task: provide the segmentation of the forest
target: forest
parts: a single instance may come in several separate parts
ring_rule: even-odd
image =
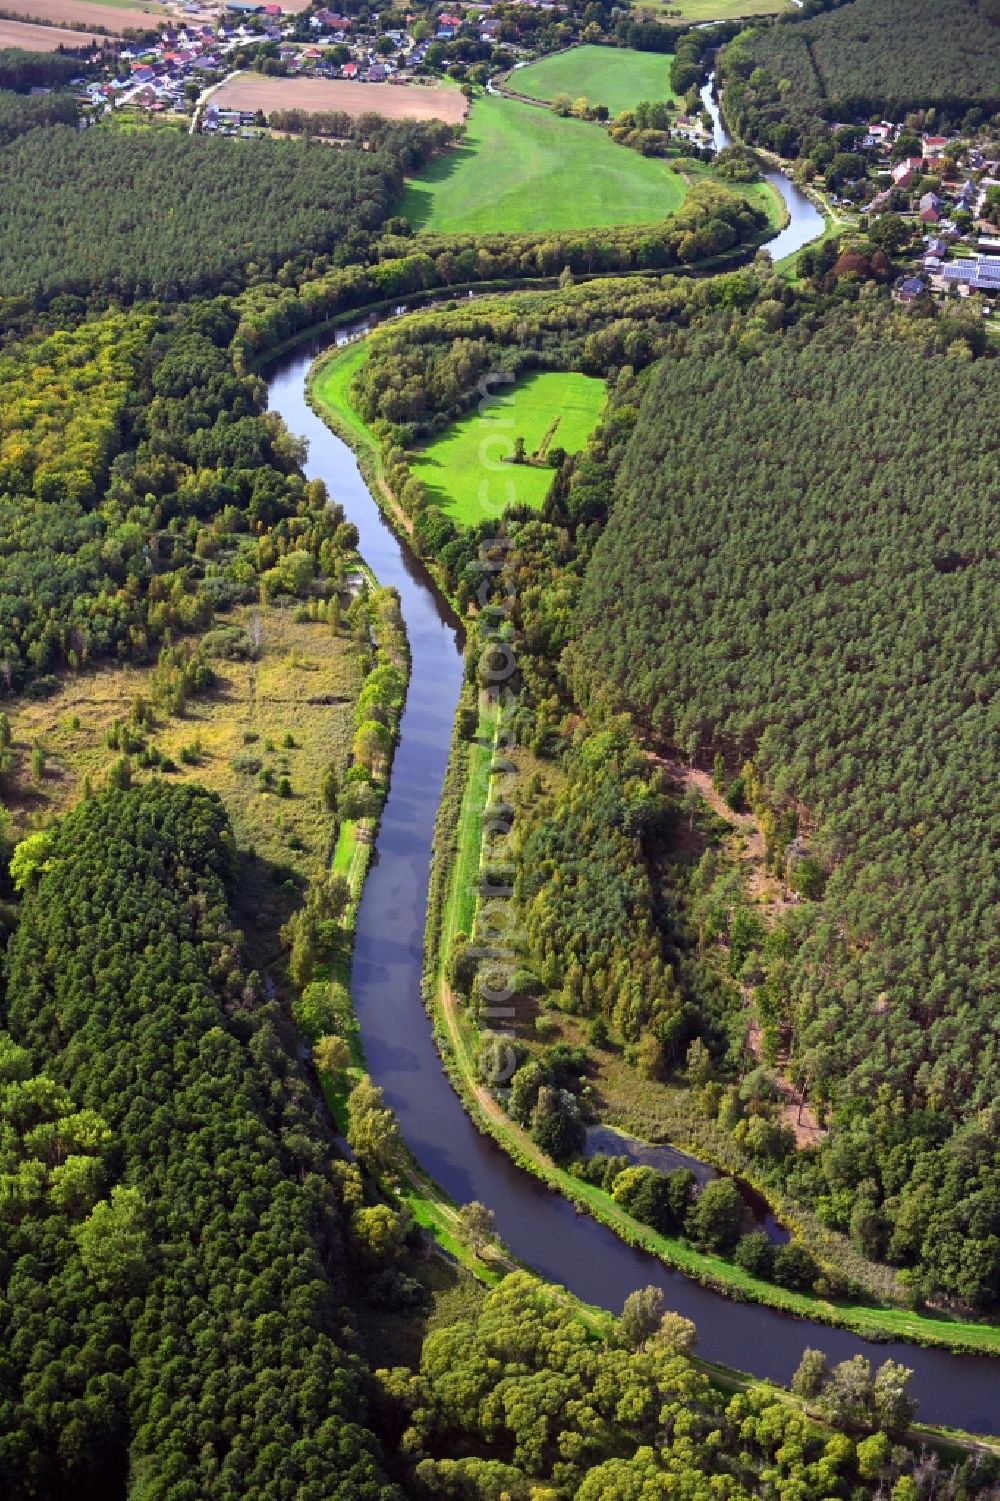
[[[992,427],[999,392],[996,362],[973,358],[969,344],[943,357],[918,321],[896,325],[858,310],[776,338],[755,356],[710,338],[690,337],[654,372],[618,482],[612,524],[598,542],[581,594],[568,663],[576,694],[591,713],[631,711],[645,741],[736,770],[752,758],[773,865],[782,870],[791,857],[813,861],[812,899],[790,909],[767,954],[759,934],[746,974],[790,1058],[791,1073],[833,1127],[821,1149],[795,1157],[788,1185],[871,1253],[908,1269],[914,1288],[984,1306],[1000,1298],[996,1124],[997,1075],[994,915],[999,891],[986,837],[992,815],[991,674],[997,651],[990,579],[997,562],[991,515],[997,499]],[[928,410],[948,411],[947,423],[927,428]]]
[[[787,22],[743,31],[721,54],[720,72],[724,82],[723,105],[729,123],[742,139],[796,157],[802,144],[834,121],[878,116],[901,121],[907,112],[935,107],[940,122],[959,126],[970,111],[975,124],[1000,110],[1000,18],[990,0],[855,0],[810,20],[792,16]]]
[[[357,258],[390,210],[401,181],[400,167],[390,151],[336,150],[289,140],[228,140],[166,132],[137,132],[38,130],[13,141],[0,158],[0,273],[5,295],[24,294],[40,306],[54,294],[150,296],[169,301],[215,290],[238,290],[252,269],[257,275],[276,272],[284,263],[336,248],[349,259]],[[95,215],[100,215],[102,234],[94,234]]]
[[[350,1094],[348,1134],[363,1171],[341,1159],[282,1012],[244,962],[226,902],[236,850],[220,802],[207,791],[156,784],[85,800],[17,861],[22,910],[5,965],[0,1061],[1,1323],[4,1339],[0,1481],[8,1496],[161,1498],[386,1501],[417,1497],[573,1497],[586,1501],[679,1492],[694,1500],[774,1494],[818,1501],[890,1486],[894,1501],[918,1501],[940,1478],[938,1455],[901,1442],[913,1413],[904,1366],[856,1359],[831,1368],[817,1351],[807,1351],[792,1384],[799,1403],[751,1383],[723,1392],[690,1359],[697,1332],[650,1288],[629,1296],[620,1319],[594,1323],[526,1272],[509,1276],[485,1296],[470,1285],[441,1319],[424,1318],[432,1285],[418,1232],[380,1198],[371,1172],[390,1184],[400,1166],[394,1124],[366,1080]],[[411,1361],[375,1367],[366,1350],[365,1310],[404,1349],[403,1329],[421,1331]],[[956,1498],[987,1494],[997,1467],[983,1454],[958,1465],[947,1479]]]
[[[391,1496],[366,1419],[362,1370],[354,1354],[343,1294],[349,1216],[328,1169],[330,1146],[314,1095],[293,1057],[278,1009],[264,998],[260,976],[244,969],[226,905],[235,849],[220,803],[204,790],[154,785],[83,802],[49,833],[21,872],[24,897],[6,968],[0,1095],[4,1119],[0,1324],[3,1328],[1,1486],[7,1496],[102,1497],[138,1490],[146,1497],[338,1496],[380,1501]]]
[[[329,506],[323,485],[305,484],[298,469],[301,448],[274,416],[265,412],[261,383],[235,373],[229,347],[237,317],[228,301],[216,298],[171,319],[137,312],[108,314],[68,331],[10,344],[0,358],[6,401],[0,424],[0,637],[4,649],[0,695],[32,682],[34,693],[45,693],[59,669],[78,670],[106,656],[148,663],[175,649],[177,635],[209,626],[217,609],[259,597],[261,587],[278,594],[310,593],[321,570],[333,578],[357,541],[339,506]]]
[[[79,107],[71,97],[57,93],[44,96],[27,96],[8,90],[0,90],[0,146],[7,145],[19,136],[40,127],[59,124],[72,126],[76,124],[79,114]]]
[[[17,48],[2,48],[0,52],[0,90],[27,94],[32,87],[55,88],[86,72],[88,66],[80,58],[57,51],[41,53],[31,52]]]

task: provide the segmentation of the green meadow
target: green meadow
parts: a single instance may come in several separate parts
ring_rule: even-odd
[[[399,210],[418,229],[446,232],[506,232],[579,229],[604,225],[659,222],[677,210],[686,196],[686,184],[663,160],[645,157],[613,142],[599,125],[571,118],[560,118],[547,109],[489,95],[473,101],[462,144],[439,157],[407,185]]]
[[[584,96],[592,106],[605,104],[613,117],[642,100],[674,100],[670,84],[671,55],[592,45],[584,45],[548,57],[512,73],[507,85],[515,92],[549,102],[564,93],[574,100]]]
[[[410,468],[423,483],[432,502],[462,525],[473,525],[516,504],[540,507],[554,477],[549,465],[515,464],[504,461],[513,451],[515,438],[522,437],[528,458],[544,445],[546,454],[559,447],[573,453],[582,448],[597,422],[605,399],[604,381],[578,373],[538,373],[520,379],[507,398],[486,417],[475,411],[461,418],[414,456]]]
[[[793,11],[791,0],[643,0],[636,8],[636,19],[642,19],[644,12],[650,17],[667,21],[679,20],[695,24],[785,13]]]

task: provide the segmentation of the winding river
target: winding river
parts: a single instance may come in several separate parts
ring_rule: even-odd
[[[775,262],[791,254],[821,234],[825,226],[822,215],[807,195],[780,171],[773,170],[764,173],[764,178],[784,201],[789,217],[787,225],[775,238],[768,242],[767,248]],[[713,126],[713,145],[717,151],[732,144],[734,139],[724,124],[715,92],[715,76],[713,71],[700,91],[704,108],[711,115]]]
[[[631,1247],[520,1169],[469,1120],[440,1062],[420,993],[422,949],[432,835],[462,674],[460,623],[441,601],[424,570],[395,537],[369,493],[349,448],[314,415],[305,398],[305,379],[313,358],[334,341],[329,331],[312,347],[302,346],[270,367],[269,403],[310,446],[306,474],[321,479],[359,529],[362,553],[382,584],[398,590],[412,654],[412,676],[374,861],[360,902],[351,989],[369,1070],[399,1118],[404,1138],[421,1166],[459,1204],[477,1198],[495,1210],[497,1231],[519,1259],[587,1301],[618,1312],[629,1292],[653,1282],[662,1288],[669,1306],[696,1321],[700,1353],[707,1359],[786,1383],[807,1345],[819,1346],[835,1361],[861,1351],[877,1363],[890,1356],[914,1368],[913,1390],[923,1419],[985,1433],[1000,1433],[1000,1367],[986,1357],[959,1357],[902,1343],[871,1344],[844,1330],[790,1318],[758,1305],[732,1302]],[[776,254],[788,254],[820,231],[822,220],[809,201],[776,172],[773,182],[790,206],[791,222],[773,247]],[[339,332],[340,343],[363,326]]]

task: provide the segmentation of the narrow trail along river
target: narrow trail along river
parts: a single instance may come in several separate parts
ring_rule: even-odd
[[[519,1168],[469,1121],[440,1061],[420,992],[422,949],[432,836],[462,674],[460,624],[441,601],[421,566],[395,537],[369,493],[350,450],[311,410],[305,398],[305,381],[312,359],[335,340],[328,332],[313,347],[301,346],[268,370],[270,404],[309,445],[307,475],[322,479],[360,531],[360,550],[382,585],[397,588],[412,654],[412,677],[376,852],[360,905],[351,987],[369,1071],[400,1120],[403,1136],[422,1168],[460,1204],[477,1198],[494,1210],[498,1232],[517,1258],[589,1302],[618,1312],[628,1292],[651,1283],[661,1286],[669,1306],[696,1321],[702,1357],[786,1383],[806,1346],[820,1347],[835,1361],[861,1351],[876,1363],[890,1356],[914,1368],[913,1390],[923,1419],[985,1433],[1000,1433],[1000,1365],[984,1357],[960,1357],[903,1343],[869,1343],[844,1330],[797,1320],[753,1304],[736,1303],[668,1269],[652,1257],[630,1247]],[[793,205],[799,245],[819,232],[813,220]],[[778,173],[776,185],[787,195],[788,185]]]

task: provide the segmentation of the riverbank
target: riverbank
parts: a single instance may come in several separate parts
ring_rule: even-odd
[[[480,833],[489,798],[489,766],[493,756],[494,716],[482,709],[474,740],[465,743],[456,728],[434,842],[431,883],[435,899],[429,906],[425,953],[424,990],[445,1067],[471,1119],[521,1167],[567,1199],[579,1213],[590,1214],[628,1244],[654,1254],[662,1263],[731,1299],[757,1303],[794,1316],[850,1330],[869,1339],[903,1339],[960,1353],[1000,1353],[1000,1330],[968,1322],[939,1319],[902,1308],[837,1302],[809,1293],[791,1291],[749,1275],[731,1261],[700,1251],[681,1238],[663,1236],[635,1219],[602,1190],[579,1179],[548,1157],[480,1082],[476,1061],[477,1034],[447,979],[455,938],[472,931],[480,866]],[[459,718],[470,706],[460,703]]]
[[[363,477],[385,518],[402,544],[413,551],[412,523],[400,505],[386,479],[380,445],[376,436],[357,414],[350,400],[350,385],[356,372],[366,357],[366,338],[346,345],[318,358],[310,369],[306,384],[306,398],[314,412],[351,448]],[[441,569],[430,559],[421,558],[420,562],[428,570],[436,587],[457,615],[460,608]]]

